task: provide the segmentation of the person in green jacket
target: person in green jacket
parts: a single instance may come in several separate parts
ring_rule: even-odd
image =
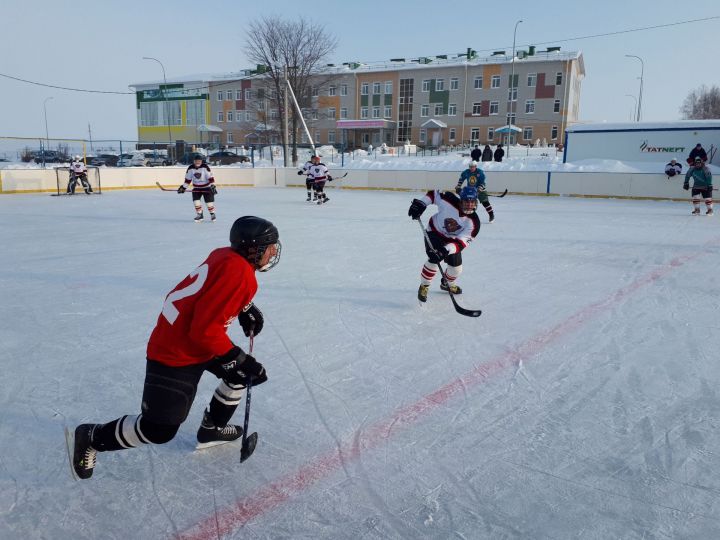
[[[685,176],[683,187],[686,190],[690,189],[689,180],[693,179],[692,193],[691,191],[693,207],[692,215],[700,215],[700,207],[701,199],[704,198],[706,207],[706,215],[713,215],[713,208],[712,193],[713,189],[712,182],[712,173],[700,157],[696,157],[693,165],[688,171]]]

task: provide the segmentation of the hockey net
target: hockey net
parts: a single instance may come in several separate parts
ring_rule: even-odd
[[[57,187],[57,192],[52,194],[53,196],[68,195],[68,187],[70,180],[70,167],[55,167]],[[101,181],[100,168],[95,166],[87,166],[87,178],[92,190],[92,194],[101,194]],[[85,194],[83,186],[78,179],[76,184],[75,191],[76,194]]]

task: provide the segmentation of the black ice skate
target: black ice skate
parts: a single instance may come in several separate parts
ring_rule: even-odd
[[[197,434],[198,443],[196,449],[208,448],[234,441],[242,437],[243,431],[242,427],[235,425],[229,424],[221,428],[215,426],[207,410],[204,414],[203,420]]]
[[[441,290],[449,292],[453,294],[458,295],[462,294],[462,289],[458,286],[454,284],[450,284],[442,277],[440,288]]]
[[[418,300],[421,302],[426,302],[429,288],[429,285],[422,284],[419,286],[418,293]]]
[[[199,213],[197,213],[195,218],[194,219],[195,222],[198,223],[204,220],[203,213],[201,212]]]
[[[306,202],[310,202],[311,200],[311,195],[308,195],[306,201]]]
[[[489,223],[493,223],[495,219],[494,214],[489,214]]]
[[[216,221],[216,217],[215,213],[211,212],[210,214],[211,220],[212,222]]]
[[[706,215],[710,216],[714,215],[713,209],[708,209],[706,213]]]
[[[700,210],[699,208],[695,208],[692,212],[691,215],[700,215]]]
[[[96,450],[91,446],[92,434],[97,424],[81,424],[75,429],[73,449],[72,450],[72,465],[75,475],[80,479],[89,479],[93,473],[96,461]]]

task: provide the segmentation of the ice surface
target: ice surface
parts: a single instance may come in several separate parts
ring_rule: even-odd
[[[511,196],[491,199],[498,218],[490,226],[482,209],[479,239],[464,252],[461,305],[484,310],[479,319],[461,317],[435,282],[426,306],[415,299],[423,257],[421,231],[406,215],[413,193],[330,190],[327,206],[308,205],[301,189],[227,189],[219,190],[217,223],[194,224],[190,197],[159,191],[108,192],[100,196],[19,195],[0,197],[2,317],[0,336],[3,382],[0,386],[0,538],[104,539],[213,538],[720,538],[720,432],[719,305],[720,223],[717,218],[691,217],[689,203]],[[254,392],[250,427],[261,435],[254,456],[240,465],[238,444],[194,453],[195,432],[216,382],[209,374],[202,381],[189,419],[168,445],[100,454],[94,478],[79,483],[71,479],[64,447],[63,426],[139,413],[146,342],[166,294],[215,247],[226,245],[231,220],[248,213],[275,221],[284,244],[280,266],[262,275],[256,303],[265,313],[265,329],[255,342],[256,357],[267,366],[270,380]],[[241,346],[248,344],[236,324],[230,334]]]

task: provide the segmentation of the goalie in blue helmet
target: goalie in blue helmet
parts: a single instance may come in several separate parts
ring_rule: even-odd
[[[429,191],[420,199],[414,199],[407,214],[413,219],[419,219],[428,205],[435,204],[439,211],[429,219],[426,228],[430,243],[426,239],[425,246],[428,258],[421,271],[421,282],[418,292],[418,300],[426,303],[429,287],[438,270],[438,264],[444,261],[447,265],[445,271],[446,279],[442,278],[440,288],[453,294],[462,294],[462,289],[455,283],[462,271],[462,258],[461,253],[476,237],[480,229],[480,221],[475,211],[478,204],[478,189],[473,186],[464,186],[458,195],[451,191]]]

